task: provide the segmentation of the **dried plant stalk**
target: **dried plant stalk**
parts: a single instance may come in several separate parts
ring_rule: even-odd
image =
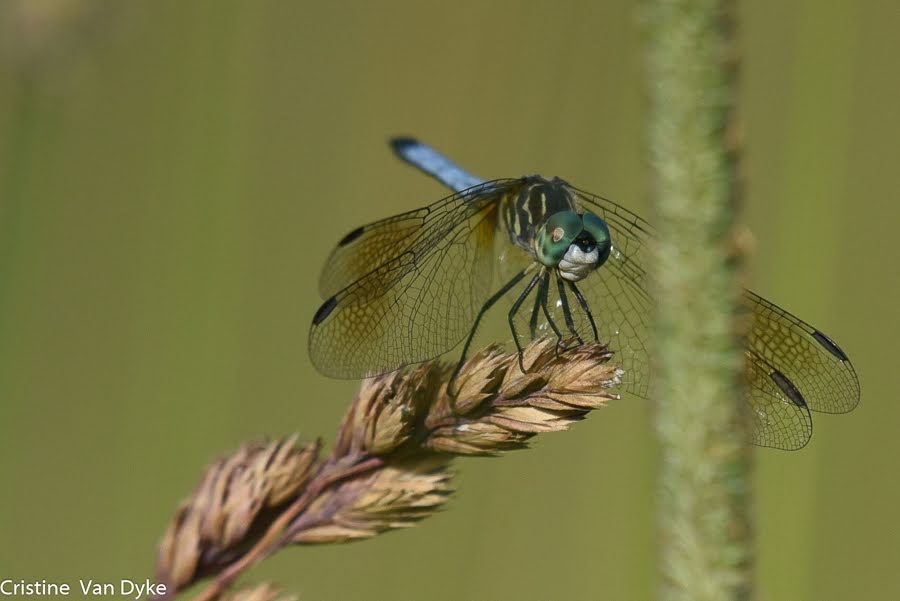
[[[538,340],[525,349],[526,374],[519,371],[517,354],[504,353],[499,346],[490,346],[472,357],[463,367],[455,384],[458,389],[455,399],[446,391],[451,368],[434,361],[366,380],[344,418],[330,457],[319,459],[320,443],[298,447],[295,437],[273,443],[247,445],[209,467],[193,496],[180,506],[161,543],[157,563],[157,580],[167,585],[169,597],[207,576],[216,575],[215,582],[198,597],[202,600],[218,599],[242,571],[287,545],[343,542],[368,538],[386,530],[407,527],[437,511],[451,494],[449,463],[457,455],[493,455],[527,446],[527,440],[541,432],[561,431],[616,396],[608,389],[618,383],[620,372],[608,362],[612,354],[602,345],[588,344],[557,354],[556,341]]]

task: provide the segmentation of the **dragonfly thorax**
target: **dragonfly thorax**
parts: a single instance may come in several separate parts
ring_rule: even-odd
[[[575,205],[568,185],[563,180],[556,178],[549,180],[540,176],[530,176],[523,179],[523,185],[517,192],[506,199],[504,210],[504,217],[510,240],[518,246],[528,251],[533,249],[539,230],[552,216],[561,212],[574,212]]]
[[[505,205],[504,215],[510,238],[514,244],[532,254],[539,263],[558,272],[563,279],[575,282],[581,280],[598,267],[608,258],[611,247],[609,230],[605,222],[595,214],[588,212],[581,213],[570,184],[559,178],[547,179],[540,176],[524,177],[523,185],[514,196],[509,197]]]

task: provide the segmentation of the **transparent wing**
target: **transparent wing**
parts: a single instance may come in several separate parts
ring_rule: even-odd
[[[469,331],[481,306],[489,296],[494,264],[494,246],[499,200],[522,183],[520,179],[490,181],[453,195],[424,208],[371,224],[349,233],[328,260],[319,286],[325,292],[346,284],[325,301],[314,317],[309,337],[309,349],[314,366],[324,374],[337,377],[358,378],[394,370],[404,365],[423,361],[440,355],[459,343]]]
[[[851,410],[858,404],[860,392],[857,375],[847,355],[825,334],[786,311],[750,291],[745,291],[745,301],[754,318],[747,339],[747,400],[754,422],[754,442],[759,445],[794,450],[805,445],[812,432],[809,410],[830,413],[843,413]],[[608,223],[614,249],[605,264],[579,284],[591,310],[602,341],[606,341],[617,354],[624,373],[623,384],[626,391],[646,398],[651,385],[648,348],[653,303],[647,291],[647,276],[644,266],[649,264],[648,245],[655,233],[652,227],[637,215],[609,200],[573,188],[582,210],[594,211]],[[583,318],[578,328],[583,337],[589,334]]]
[[[414,234],[422,228],[429,216],[441,211],[441,207],[425,207],[420,209],[397,215],[354,229],[344,236],[329,256],[321,272],[319,280],[319,290],[323,300],[330,297],[391,259],[403,253],[415,238]],[[444,203],[447,199],[438,202]]]
[[[843,413],[851,411],[858,404],[860,393],[858,377],[847,355],[825,334],[781,308],[750,291],[746,291],[745,296],[752,313],[753,321],[747,337],[748,351],[761,359],[788,379],[802,396],[805,404],[812,410],[827,413]]]
[[[746,354],[747,400],[752,428],[752,440],[755,445],[791,450],[795,450],[804,447],[812,435],[812,422],[809,409],[790,380],[759,356],[748,350]]]
[[[601,341],[606,342],[616,354],[616,360],[624,371],[622,383],[626,391],[647,399],[651,381],[649,358],[649,341],[653,304],[648,293],[648,278],[645,267],[650,261],[648,244],[655,233],[652,227],[638,215],[607,199],[572,188],[580,210],[590,211],[604,219],[609,227],[613,247],[609,258],[601,267],[577,284],[591,310]],[[591,336],[582,316],[578,330],[586,340]],[[573,304],[573,312],[578,313],[577,303]]]

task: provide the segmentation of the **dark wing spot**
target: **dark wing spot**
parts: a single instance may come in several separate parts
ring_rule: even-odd
[[[770,377],[775,383],[796,406],[806,408],[807,404],[803,396],[793,383],[783,374],[777,370],[773,370],[769,375]]]
[[[823,347],[841,361],[849,361],[848,357],[837,344],[821,331],[815,330],[812,335],[815,340]]]
[[[361,236],[365,230],[364,226],[360,226],[347,234],[342,238],[338,244],[338,246],[344,246],[352,242]]]
[[[324,302],[316,312],[313,318],[313,325],[319,325],[327,318],[336,306],[337,300],[335,296],[332,296]]]

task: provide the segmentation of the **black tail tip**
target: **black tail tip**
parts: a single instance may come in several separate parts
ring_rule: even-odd
[[[389,142],[393,150],[397,153],[401,153],[412,146],[419,145],[420,143],[417,139],[407,136],[398,136],[390,138]]]

